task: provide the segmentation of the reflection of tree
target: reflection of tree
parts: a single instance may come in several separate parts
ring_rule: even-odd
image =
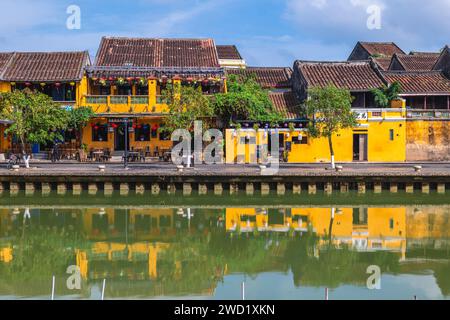
[[[447,263],[441,265],[435,268],[435,273],[436,281],[441,291],[444,296],[450,296],[450,264],[447,260]]]
[[[29,229],[24,225],[21,231],[18,232],[19,236],[12,241],[14,249],[13,252],[13,260],[7,264],[0,264],[0,274],[3,279],[19,280],[40,279],[44,278],[49,279],[53,275],[64,274],[68,266],[74,263],[74,247],[82,247],[82,239],[75,232],[64,230],[59,230],[47,228],[37,228]]]
[[[395,253],[385,252],[361,252],[353,251],[348,248],[339,249],[332,245],[328,244],[320,253],[319,257],[315,257],[312,253],[315,250],[320,250],[317,246],[317,239],[313,234],[309,234],[301,238],[294,239],[289,242],[285,255],[286,264],[292,269],[294,284],[297,286],[303,285],[320,286],[325,286],[331,288],[335,288],[342,284],[364,284],[367,278],[366,270],[369,265],[379,265],[383,271],[388,271],[395,272],[398,268],[398,257]]]

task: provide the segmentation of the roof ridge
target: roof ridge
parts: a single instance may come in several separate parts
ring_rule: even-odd
[[[439,70],[416,70],[412,71],[402,70],[388,70],[384,71],[380,71],[383,73],[407,75],[411,75],[418,74],[416,75],[427,74],[441,74],[443,73]]]
[[[107,39],[109,40],[114,39],[118,39],[137,40],[184,40],[188,41],[197,40],[210,40],[214,41],[214,39],[209,37],[203,38],[173,38],[165,37],[167,38],[161,37],[135,37],[117,36],[103,36],[102,39]]]
[[[303,64],[369,64],[370,62],[370,60],[354,60],[346,61],[348,60],[342,61],[323,61],[305,60],[295,60],[295,62]]]
[[[90,52],[87,50],[78,50],[76,51],[16,51],[13,53],[22,54],[53,54],[70,53],[81,53]]]

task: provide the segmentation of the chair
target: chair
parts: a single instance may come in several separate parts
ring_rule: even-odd
[[[108,148],[103,151],[102,160],[105,162],[110,161],[111,157],[111,153],[109,148]]]
[[[145,162],[146,158],[146,154],[142,149],[139,153],[139,161]]]
[[[151,151],[150,146],[146,146],[145,152],[145,156],[147,157],[151,157]]]
[[[89,152],[87,156],[87,160],[89,161],[93,161],[94,159],[93,153],[94,151],[92,147],[89,151]]]

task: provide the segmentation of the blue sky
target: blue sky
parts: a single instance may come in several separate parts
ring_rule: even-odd
[[[395,41],[406,51],[437,51],[450,42],[450,0],[317,0],[135,0],[131,1],[121,0],[2,0],[0,14],[0,41],[1,51],[89,50],[94,57],[102,36],[167,37],[214,38],[217,44],[236,44],[249,65],[264,66],[292,66],[294,59],[315,60],[346,60],[357,40],[372,41]],[[78,5],[81,10],[81,30],[67,30],[66,25],[67,15],[66,10],[69,5]],[[369,16],[366,8],[376,4],[381,10],[381,30],[369,30],[366,23]]]

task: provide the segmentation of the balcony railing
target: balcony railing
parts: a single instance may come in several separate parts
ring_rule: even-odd
[[[107,104],[107,96],[86,96],[86,103],[89,104]]]
[[[148,105],[149,103],[149,97],[147,96],[131,96],[131,104],[134,105],[139,104]]]
[[[167,113],[167,107],[163,102],[161,96],[156,96],[155,100],[146,95],[135,96],[121,95],[86,95],[84,101],[85,105],[93,107],[95,113],[131,113],[129,112],[138,113]]]
[[[110,96],[110,103],[113,104],[128,104],[128,96]]]
[[[407,118],[410,119],[450,119],[450,110],[442,109],[443,110],[438,110],[434,109],[436,110],[407,110]]]

